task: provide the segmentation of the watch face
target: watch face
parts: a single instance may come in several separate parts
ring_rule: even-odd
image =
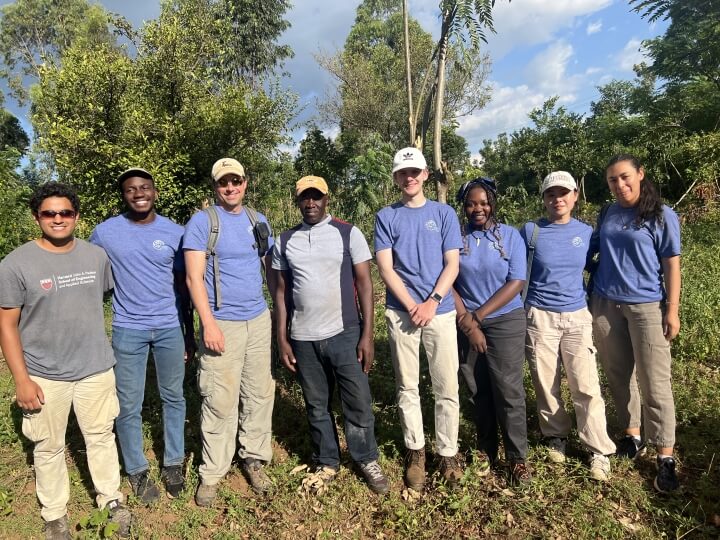
[[[443,297],[438,293],[434,293],[431,298],[439,303],[442,301]]]

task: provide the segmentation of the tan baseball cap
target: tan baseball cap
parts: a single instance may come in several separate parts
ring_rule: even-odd
[[[553,171],[544,178],[540,191],[542,195],[548,188],[559,186],[567,189],[571,191],[577,190],[577,185],[575,180],[570,173],[563,171]]]
[[[240,177],[245,177],[244,167],[236,160],[232,158],[221,158],[215,162],[212,168],[211,174],[213,181],[217,181],[224,176],[228,174],[234,174]]]
[[[322,177],[310,175],[309,176],[305,176],[296,182],[296,196],[298,196],[304,191],[312,188],[320,191],[323,195],[327,195],[329,193],[329,189],[327,183]]]

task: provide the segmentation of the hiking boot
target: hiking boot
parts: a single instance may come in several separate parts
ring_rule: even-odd
[[[245,458],[241,467],[254,492],[259,495],[264,495],[271,491],[273,487],[273,483],[272,482],[263,469],[264,465],[262,461],[252,458]]]
[[[645,446],[640,439],[630,435],[626,435],[618,442],[615,457],[633,460],[646,454],[646,450]]]
[[[566,451],[567,439],[556,437],[548,438],[546,442],[548,458],[550,462],[559,464],[566,462]]]
[[[482,477],[487,476],[490,472],[492,464],[490,458],[486,452],[480,450],[476,452],[476,453],[473,459],[473,462],[475,466],[477,476]]]
[[[120,538],[130,538],[130,529],[132,520],[132,516],[130,512],[119,500],[116,499],[109,502],[105,507],[109,510],[110,518],[110,522],[118,525],[117,533]]]
[[[60,518],[50,521],[45,522],[45,536],[46,540],[70,540],[72,537],[69,531],[67,514]]]
[[[386,494],[389,490],[390,487],[388,479],[383,472],[377,460],[375,460],[368,462],[359,464],[359,467],[370,488],[374,493],[381,494]]]
[[[511,485],[517,486],[519,487],[529,485],[533,478],[531,471],[524,461],[516,461],[511,464],[511,470],[510,479]]]
[[[162,472],[162,477],[164,481],[166,490],[167,497],[171,499],[177,498],[185,487],[185,480],[182,471],[182,466],[179,465],[165,466]]]
[[[415,450],[408,449],[405,458],[405,482],[408,488],[418,492],[423,492],[425,481],[425,450],[423,449]]]
[[[327,486],[334,481],[339,470],[327,465],[317,464],[312,471],[302,482],[303,486],[307,490],[314,495],[320,495],[325,491],[327,491]]]
[[[590,467],[590,477],[594,480],[603,482],[608,480],[611,468],[609,458],[601,454],[593,454],[591,458]]]
[[[197,488],[195,496],[195,501],[198,506],[205,507],[213,506],[212,505],[217,495],[218,485],[216,484],[207,484],[201,481]]]
[[[661,493],[669,493],[678,489],[679,487],[679,482],[676,473],[676,463],[674,457],[657,457],[657,466],[658,472],[654,482],[654,486],[657,491]]]
[[[457,455],[453,456],[440,456],[439,461],[439,470],[443,478],[451,489],[457,489],[463,476],[463,471]]]
[[[135,474],[129,475],[128,479],[133,491],[133,494],[143,503],[147,505],[158,500],[160,495],[158,487],[149,477],[148,470],[146,470]]]

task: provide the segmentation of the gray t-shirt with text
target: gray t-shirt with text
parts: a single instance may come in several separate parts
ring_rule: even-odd
[[[31,241],[15,249],[0,262],[0,306],[4,308],[21,308],[19,330],[28,372],[32,375],[59,381],[75,381],[110,369],[116,363],[105,331],[103,305],[103,294],[114,287],[109,259],[102,249],[77,238],[73,250],[63,253],[49,252]]]

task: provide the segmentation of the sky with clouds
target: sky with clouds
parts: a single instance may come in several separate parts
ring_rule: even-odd
[[[492,100],[485,108],[461,119],[459,133],[467,139],[471,153],[476,155],[484,139],[494,138],[500,133],[514,131],[528,124],[527,113],[550,97],[558,94],[561,104],[571,111],[585,113],[598,95],[596,87],[615,79],[633,78],[632,66],[642,60],[641,42],[665,31],[666,23],[651,25],[631,10],[626,0],[498,0],[493,12],[496,34],[488,34],[487,50],[492,59]],[[297,143],[304,133],[302,124],[314,118],[316,102],[332,89],[332,78],[317,65],[314,56],[317,52],[332,53],[341,48],[354,20],[357,3],[353,0],[295,0],[286,18],[293,24],[280,40],[293,48],[296,56],[284,65],[289,76],[283,78],[283,84],[299,95],[302,109],[294,135]],[[137,27],[159,13],[159,0],[106,0],[101,2],[108,10],[123,15]],[[435,36],[440,31],[438,0],[409,0],[410,14]],[[330,134],[336,132],[336,127],[324,126]],[[404,75],[399,74],[398,84],[403,84]]]

